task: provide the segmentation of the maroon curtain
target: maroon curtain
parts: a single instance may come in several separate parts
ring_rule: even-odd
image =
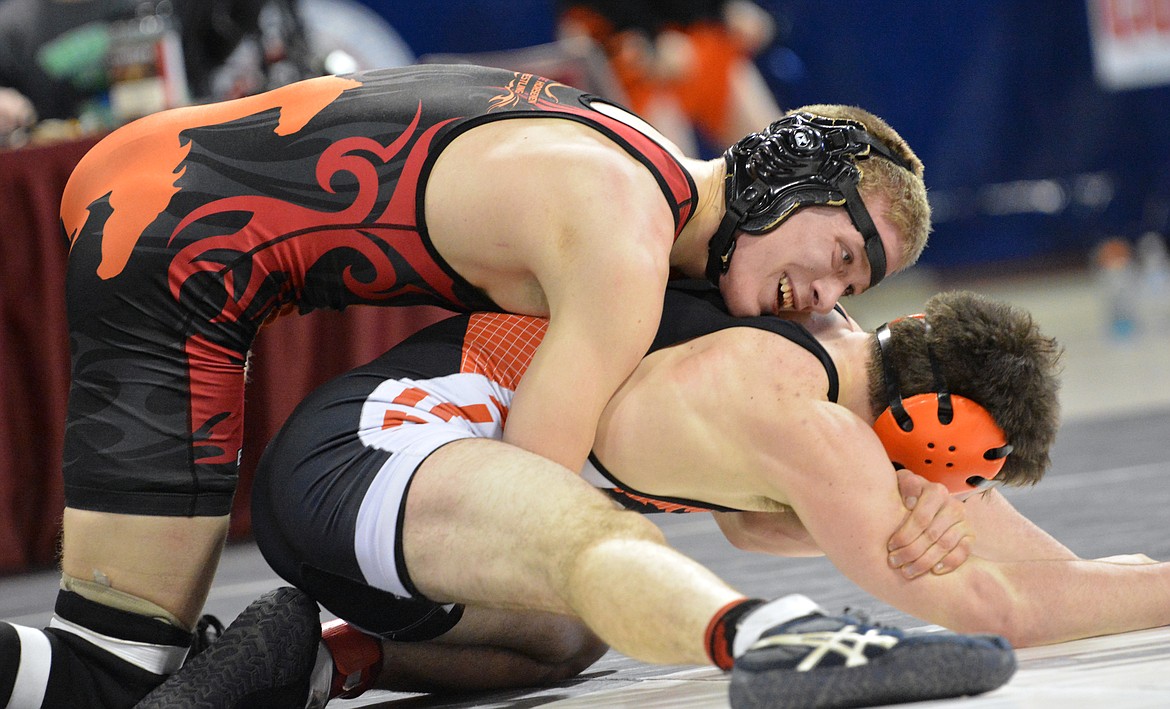
[[[91,138],[46,146],[0,151],[0,575],[51,565],[55,560],[63,502],[61,461],[69,376],[69,354],[64,302],[64,278],[67,250],[59,219],[60,197],[71,170],[97,139]],[[246,391],[245,439],[241,480],[233,508],[232,536],[238,538],[250,532],[249,498],[252,471],[263,446],[299,400],[316,385],[346,369],[369,360],[414,331],[444,316],[444,310],[425,308],[358,308],[341,313],[321,312],[302,317],[287,315],[264,328],[254,348],[250,381]]]

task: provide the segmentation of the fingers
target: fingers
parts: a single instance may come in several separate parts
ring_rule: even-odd
[[[939,574],[948,573],[966,561],[970,553],[973,536],[969,534],[966,525],[960,520],[948,527],[936,538],[932,538],[935,529],[930,528],[911,543],[889,553],[888,560],[890,566],[901,571],[908,578],[914,578],[928,572]],[[942,524],[940,517],[936,522],[936,527]]]
[[[953,500],[943,485],[930,482],[906,470],[898,470],[899,491],[905,506],[911,511],[907,518],[891,537],[887,546],[890,551],[907,547],[919,540],[923,534],[932,535],[926,540],[927,544],[937,541],[947,529],[964,517],[961,504]],[[946,515],[941,519],[935,520],[941,515]]]
[[[947,531],[939,541],[929,546],[916,558],[908,562],[894,563],[901,555],[901,551],[891,555],[891,566],[897,569],[906,579],[913,579],[926,574],[942,575],[952,572],[966,561],[970,554],[973,538],[965,534],[963,525],[957,524]]]
[[[931,572],[936,575],[943,575],[955,570],[963,564],[970,556],[974,538],[969,535],[964,535],[951,551],[945,554],[942,559],[929,568]]]
[[[909,511],[907,517],[891,537],[888,543],[890,567],[897,569],[908,579],[916,578],[928,572],[938,575],[949,573],[963,564],[970,555],[973,539],[962,504],[949,493],[944,486],[930,482],[908,471],[898,471],[899,490]]]

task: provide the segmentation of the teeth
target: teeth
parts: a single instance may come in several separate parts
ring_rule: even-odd
[[[780,281],[779,286],[782,309],[793,309],[792,288],[786,275],[782,275]]]

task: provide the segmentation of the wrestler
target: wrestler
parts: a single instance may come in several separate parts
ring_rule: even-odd
[[[896,632],[826,615],[807,599],[791,595],[768,603],[748,599],[665,545],[656,527],[632,512],[712,512],[730,541],[741,548],[786,555],[825,554],[858,585],[911,615],[964,632],[995,633],[1027,646],[1169,623],[1165,566],[1130,566],[1084,561],[1023,518],[987,483],[1031,484],[1043,474],[1057,427],[1057,346],[1023,312],[965,292],[931,298],[924,319],[907,318],[868,334],[843,318],[800,325],[772,317],[732,318],[714,301],[671,288],[653,350],[618,391],[601,416],[593,454],[579,478],[500,441],[512,398],[546,329],[544,320],[505,314],[477,314],[445,320],[313,393],[297,409],[262,457],[252,500],[258,546],[277,572],[352,626],[327,626],[324,644],[340,671],[316,695],[349,696],[370,686],[415,691],[485,688],[539,683],[573,676],[598,655],[592,635],[633,658],[669,664],[712,664],[732,670],[732,706],[833,706],[904,701],[985,691],[1011,677],[1010,652],[990,639],[942,634],[926,650]],[[898,480],[891,458],[951,485],[975,523],[975,557],[950,574],[921,574],[907,549],[888,550],[887,541],[904,516]],[[242,664],[235,635],[255,626],[247,617],[218,644],[149,696],[145,707],[181,706],[191,688],[209,686],[211,673]],[[301,649],[301,674],[289,673],[281,689],[306,691],[315,654]],[[861,649],[863,662],[841,671],[842,656]],[[236,706],[223,693],[212,706]],[[301,626],[317,618],[311,607]]]
[[[214,574],[226,532],[240,454],[246,356],[260,325],[283,312],[366,305],[434,304],[457,310],[505,311],[550,317],[549,330],[511,409],[505,441],[574,470],[586,459],[603,405],[634,367],[653,337],[670,272],[716,281],[736,315],[828,310],[842,294],[859,293],[917,259],[930,224],[919,162],[902,139],[875,116],[848,107],[809,107],[732,146],[723,159],[696,161],[681,155],[648,125],[623,110],[536,75],[466,66],[425,66],[313,79],[240,100],[154,114],[111,134],[82,159],[63,194],[62,221],[70,244],[67,293],[73,376],[65,441],[62,584],[52,628],[45,632],[0,624],[0,674],[20,675],[20,702],[113,706],[129,705],[181,663]],[[76,675],[91,677],[96,693],[77,692]]]

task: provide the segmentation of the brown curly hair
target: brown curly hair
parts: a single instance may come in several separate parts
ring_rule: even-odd
[[[963,290],[937,294],[928,300],[924,312],[929,326],[929,344],[949,391],[980,404],[1000,426],[1013,448],[999,476],[1006,485],[1023,486],[1037,483],[1050,464],[1049,452],[1056,435],[1059,421],[1058,389],[1062,349],[1054,339],[1044,336],[1030,314],[1023,309]],[[906,318],[890,323],[891,341],[887,359],[899,374],[902,397],[936,390],[925,341],[927,331],[921,319]],[[875,417],[888,406],[876,336],[872,340],[868,369],[871,406]]]
[[[931,212],[924,180],[924,165],[905,140],[883,119],[859,107],[834,104],[814,104],[795,109],[788,114],[805,112],[831,119],[846,119],[863,125],[867,131],[910,165],[911,173],[884,159],[871,159],[858,162],[862,175],[857,189],[867,202],[877,196],[883,197],[891,206],[887,217],[904,236],[902,257],[903,269],[915,264],[926,246],[931,229]]]

